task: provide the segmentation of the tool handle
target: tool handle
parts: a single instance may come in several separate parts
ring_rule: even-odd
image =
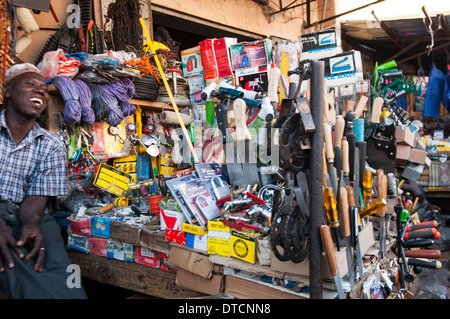
[[[273,67],[270,71],[269,75],[268,94],[271,103],[277,103],[278,101],[278,89],[280,78],[281,72],[279,68],[277,67]]]
[[[342,139],[345,126],[345,121],[342,115],[337,115],[339,116],[336,116],[335,128],[334,141],[334,147],[338,146],[341,147]]]
[[[406,258],[406,261],[408,265],[413,266],[419,266],[424,268],[435,269],[439,269],[442,267],[442,263],[439,261],[434,261],[436,260],[431,261],[426,259],[408,258]]]
[[[364,96],[361,96],[359,102],[358,100],[357,106],[356,106],[354,111],[355,113],[355,119],[359,119],[362,114],[363,111],[365,107],[368,100],[368,97]]]
[[[384,174],[384,173],[383,169],[377,169],[376,172],[377,189],[378,193],[378,198],[381,199],[382,197],[382,177]]]
[[[346,186],[348,202],[348,204],[350,207],[354,207],[355,205],[354,192],[353,187],[349,186]]]
[[[405,257],[418,258],[441,259],[441,251],[439,250],[406,250],[405,253]]]
[[[333,277],[337,275],[338,273],[338,269],[334,246],[332,239],[330,228],[328,225],[322,225],[320,228],[320,232],[322,243],[330,273]]]
[[[414,225],[408,226],[406,230],[406,232],[414,231],[417,230],[427,228],[436,228],[438,227],[438,223],[435,221],[428,221],[430,222],[425,222]]]
[[[338,179],[339,178],[340,178],[342,167],[342,151],[340,147],[339,146],[335,146],[334,149],[334,165],[336,169]]]
[[[349,145],[347,140],[345,139],[343,139],[341,144],[342,162],[342,169],[344,172],[344,174],[348,175],[350,171],[349,160]]]
[[[218,127],[222,135],[222,142],[226,144],[227,138],[227,108],[225,104],[221,103],[220,103],[215,107],[215,111],[217,120]]]
[[[380,97],[376,97],[373,102],[372,107],[371,122],[374,123],[380,123],[380,116],[382,107],[384,103],[384,99]]]
[[[102,214],[110,210],[114,207],[114,204],[112,203],[110,203],[99,209],[99,213]]]
[[[341,216],[342,230],[342,234],[344,238],[347,238],[351,233],[349,214],[349,203],[348,198],[347,191],[346,187],[340,187],[339,192],[340,199],[339,201]]]
[[[349,173],[349,179],[352,183],[355,179],[355,172],[354,168],[355,164],[354,162],[356,143],[356,135],[353,133],[346,135],[349,147],[348,158],[350,170]]]
[[[251,134],[247,127],[246,122],[246,117],[245,113],[246,111],[246,104],[244,100],[240,98],[238,98],[234,100],[233,105],[233,109],[235,117],[236,129],[236,137],[238,141],[243,141],[252,139],[251,138]]]
[[[329,162],[333,162],[334,156],[333,150],[333,146],[331,132],[331,127],[329,123],[324,123],[324,136],[326,152],[326,157]]]
[[[419,239],[417,240],[409,240],[402,243],[402,246],[405,248],[413,248],[426,247],[430,246],[434,244],[434,241],[430,239]]]
[[[412,239],[417,238],[433,238],[437,239],[440,238],[441,234],[434,228],[429,228],[427,229],[419,230],[408,232],[404,235],[404,240]]]
[[[388,183],[388,179],[386,175],[383,175],[382,182],[383,199],[387,200],[387,193]],[[387,206],[386,206],[380,210],[380,217],[384,217],[387,211]]]

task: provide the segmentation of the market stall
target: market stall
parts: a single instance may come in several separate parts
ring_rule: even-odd
[[[263,39],[242,42],[233,37],[205,38],[192,47],[182,50],[163,27],[159,29],[161,42],[155,41],[137,8],[129,8],[128,20],[122,21],[115,10],[125,3],[118,1],[109,14],[123,28],[110,32],[98,28],[93,18],[81,16],[81,27],[69,28],[65,24],[48,41],[36,64],[48,81],[51,98],[40,124],[66,142],[69,195],[52,199],[48,207],[62,229],[71,261],[81,267],[81,276],[160,298],[183,298],[224,295],[236,298],[315,298],[318,294],[325,299],[396,298],[413,295],[414,281],[421,268],[440,268],[440,263],[429,248],[440,233],[418,197],[401,190],[401,183],[426,181],[428,187],[445,186],[444,167],[438,164],[444,153],[432,153],[435,145],[419,134],[420,128],[397,102],[407,94],[418,96],[422,95],[422,81],[404,75],[394,59],[374,66],[370,78],[366,77],[361,51],[343,49],[340,28],[334,27],[299,35],[298,41]]]

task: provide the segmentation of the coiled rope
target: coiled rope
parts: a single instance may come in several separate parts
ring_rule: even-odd
[[[92,98],[91,102],[91,106],[94,112],[95,116],[95,121],[106,121],[108,118],[110,111],[109,107],[108,106],[102,99],[100,95],[100,91],[97,84],[95,83],[90,82],[86,82],[87,87],[90,89]]]

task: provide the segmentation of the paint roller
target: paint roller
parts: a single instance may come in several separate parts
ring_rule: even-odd
[[[32,12],[28,9],[23,7],[17,7],[16,9],[17,19],[24,32],[27,34],[37,31],[40,29],[36,21],[33,16]]]

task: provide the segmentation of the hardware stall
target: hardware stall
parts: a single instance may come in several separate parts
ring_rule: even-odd
[[[340,29],[333,27],[320,31],[300,35],[298,41],[263,39],[243,42],[233,37],[205,38],[192,48],[178,51],[176,43],[164,28],[160,29],[162,42],[153,41],[134,1],[128,1],[129,18],[123,22],[118,12],[127,2],[117,0],[110,12],[116,31],[103,33],[92,19],[81,14],[81,28],[63,26],[47,42],[37,65],[48,80],[51,96],[49,106],[40,123],[61,138],[67,145],[69,195],[51,200],[51,213],[62,227],[71,259],[81,267],[84,277],[161,298],[182,298],[223,294],[236,298],[311,298],[310,291],[319,284],[322,298],[398,298],[410,294],[419,267],[439,267],[438,261],[419,261],[414,239],[440,236],[436,226],[416,199],[402,192],[399,185],[406,180],[416,182],[431,164],[426,145],[418,134],[419,128],[396,102],[405,93],[421,95],[420,83],[406,79],[394,60],[375,66],[371,79],[365,79],[360,51],[342,49]]]

